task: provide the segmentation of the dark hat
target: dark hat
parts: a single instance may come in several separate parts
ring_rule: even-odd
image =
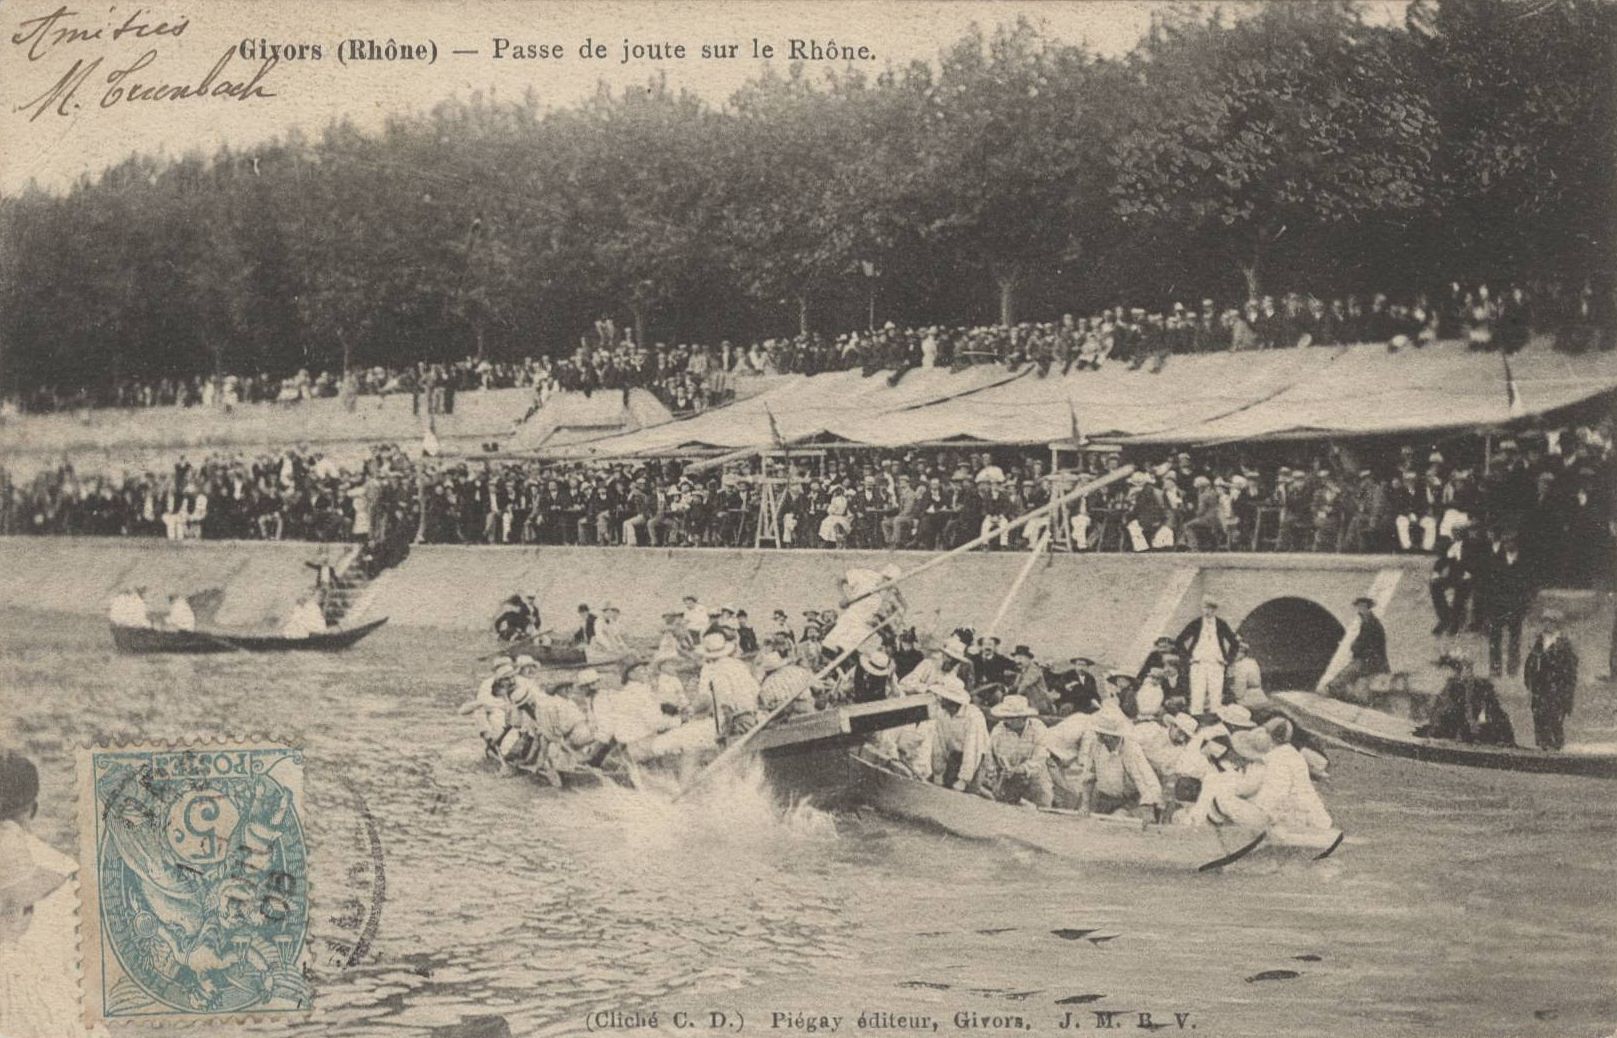
[[[1013,651],[1013,656],[1025,657],[1031,659],[1034,655],[1030,647],[1023,644],[1018,644]]]
[[[1376,604],[1374,600],[1368,596],[1362,595],[1355,598],[1352,603],[1355,606],[1362,604],[1373,608]]]
[[[1170,648],[1174,646],[1175,642],[1173,638],[1166,636],[1159,636],[1154,643],[1154,647],[1163,648],[1163,647]]]

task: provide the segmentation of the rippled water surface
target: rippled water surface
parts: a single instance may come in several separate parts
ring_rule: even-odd
[[[676,805],[619,790],[558,796],[489,772],[454,707],[469,695],[477,645],[447,634],[386,629],[346,655],[127,657],[115,655],[103,623],[14,611],[0,614],[0,739],[21,744],[43,767],[42,836],[72,853],[73,745],[85,741],[231,733],[280,735],[306,746],[318,1015],[296,1033],[346,1035],[499,1034],[496,1016],[516,1035],[577,1033],[597,1011],[658,1012],[662,1030],[683,1010],[704,1034],[714,1011],[745,1016],[745,1032],[778,1034],[772,1012],[841,1015],[846,1034],[862,1011],[931,1016],[946,1035],[961,1020],[1022,1018],[1035,1033],[1055,1033],[1068,1013],[1087,1032],[1101,1009],[1138,1034],[1139,1014],[1204,1035],[1609,1035],[1617,1025],[1616,788],[1601,782],[1441,772],[1336,753],[1326,799],[1351,839],[1332,862],[1306,866],[1257,863],[1206,876],[1083,866],[1002,846],[968,843],[873,817],[776,804],[757,776],[740,776],[699,801]],[[352,964],[343,951],[374,920],[375,937]],[[381,845],[380,877],[372,865],[372,837]]]

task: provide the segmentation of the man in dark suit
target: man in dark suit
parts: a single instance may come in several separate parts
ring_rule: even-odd
[[[1532,572],[1521,552],[1517,537],[1511,532],[1485,556],[1477,594],[1477,604],[1483,613],[1488,629],[1490,675],[1496,678],[1506,673],[1514,677],[1520,665],[1523,621],[1534,595]],[[1508,654],[1501,650],[1508,634]]]
[[[1348,700],[1362,678],[1390,671],[1387,649],[1385,629],[1373,611],[1375,602],[1367,596],[1362,596],[1353,601],[1358,612],[1359,628],[1350,647],[1350,660],[1326,686],[1327,694],[1333,698]]]

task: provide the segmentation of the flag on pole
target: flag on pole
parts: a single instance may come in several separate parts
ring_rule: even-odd
[[[1520,417],[1526,413],[1526,409],[1512,370],[1507,354],[1501,353],[1506,383],[1507,409],[1511,417]]]
[[[1070,396],[1067,401],[1069,409],[1070,425],[1070,437],[1075,446],[1080,447],[1084,446],[1087,442],[1081,431],[1079,422],[1075,407]]]
[[[783,448],[787,445],[772,411],[765,403],[765,409],[768,419],[771,437],[774,443],[777,448]]]

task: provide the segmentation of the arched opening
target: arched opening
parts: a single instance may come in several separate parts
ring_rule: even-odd
[[[1265,688],[1272,691],[1313,689],[1328,666],[1345,632],[1344,627],[1328,610],[1313,601],[1297,597],[1282,597],[1265,602],[1250,612],[1238,627],[1238,634],[1249,643],[1251,652],[1263,671]]]

